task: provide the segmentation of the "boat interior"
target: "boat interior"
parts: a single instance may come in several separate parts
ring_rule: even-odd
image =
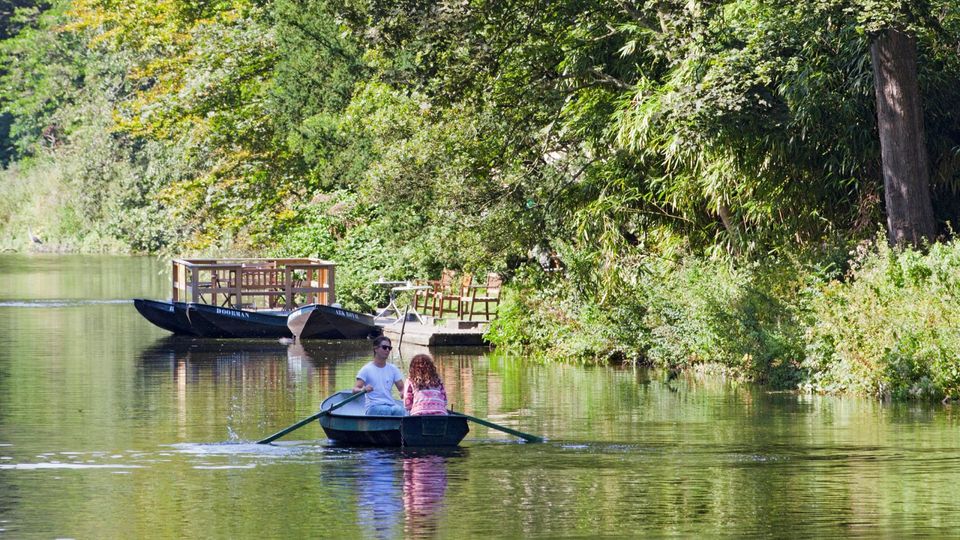
[[[366,416],[364,412],[364,398],[358,398],[338,408],[330,414],[337,416]],[[341,391],[329,397],[321,404],[321,410],[326,410],[348,398],[353,395],[353,391]],[[398,405],[403,406],[403,402],[399,400],[395,399],[395,401]],[[397,417],[388,417],[392,419]]]

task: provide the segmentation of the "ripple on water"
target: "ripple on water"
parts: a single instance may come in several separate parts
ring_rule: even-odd
[[[93,305],[116,304],[128,304],[133,302],[127,299],[87,300],[51,299],[53,300],[14,300],[0,301],[0,308],[40,308],[63,307],[79,307]]]
[[[0,470],[31,470],[54,469],[128,469],[144,468],[140,465],[110,464],[94,464],[72,463],[46,462],[44,463],[29,463],[7,464],[0,464]]]

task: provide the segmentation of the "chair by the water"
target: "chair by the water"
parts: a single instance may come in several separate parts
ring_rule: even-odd
[[[486,283],[482,285],[475,285],[468,288],[469,293],[462,296],[460,300],[461,310],[461,318],[466,316],[468,320],[472,321],[474,315],[484,315],[484,320],[491,321],[491,316],[496,314],[499,305],[500,293],[502,285],[502,279],[500,275],[496,273],[488,273],[486,279]],[[479,311],[478,306],[482,304],[483,312]]]

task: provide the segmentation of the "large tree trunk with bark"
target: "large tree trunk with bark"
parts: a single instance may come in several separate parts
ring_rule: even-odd
[[[888,241],[893,245],[919,245],[924,240],[933,240],[936,234],[936,225],[933,214],[929,184],[928,158],[926,148],[916,62],[916,43],[913,37],[894,29],[887,29],[876,38],[871,47],[877,103],[878,124],[881,148],[888,230]]]

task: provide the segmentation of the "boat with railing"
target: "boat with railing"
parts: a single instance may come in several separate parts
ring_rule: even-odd
[[[344,309],[335,303],[335,263],[315,258],[237,258],[233,259],[177,259],[172,262],[172,292],[170,301],[134,299],[135,308],[150,322],[175,334],[208,337],[278,338],[287,337],[334,339],[358,339],[378,334],[380,330],[372,316]],[[302,325],[295,325],[292,331],[288,320],[292,314],[297,321],[304,311],[317,312],[310,317],[323,318],[323,323],[313,324],[309,335],[303,333]]]

